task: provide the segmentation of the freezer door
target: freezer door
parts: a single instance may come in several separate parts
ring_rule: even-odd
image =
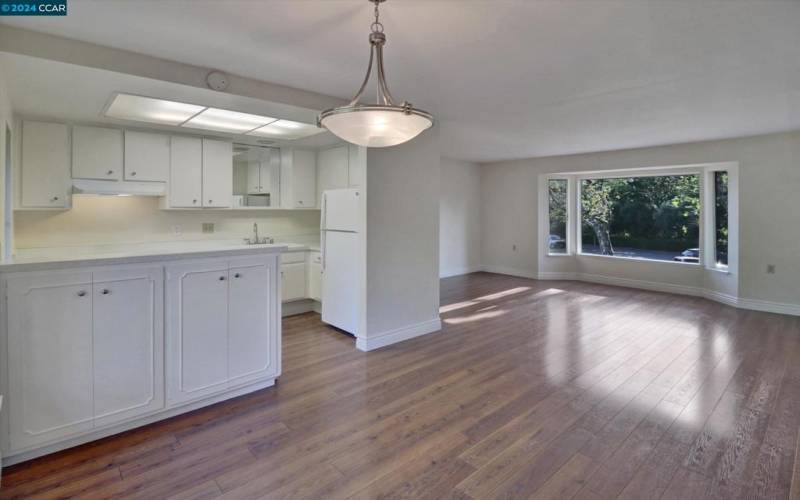
[[[324,231],[322,235],[323,241],[323,249],[322,262],[323,268],[322,321],[355,335],[358,322],[358,289],[359,285],[358,272],[358,233]]]
[[[359,226],[359,191],[355,189],[337,189],[323,192],[321,230],[347,231],[358,232]]]

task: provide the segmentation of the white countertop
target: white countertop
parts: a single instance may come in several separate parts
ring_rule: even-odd
[[[174,260],[187,257],[199,258],[216,256],[221,254],[232,255],[243,255],[257,253],[277,253],[313,250],[319,251],[319,244],[280,243],[257,245],[246,245],[240,240],[203,240],[199,241],[161,242],[88,246],[36,248],[19,250],[13,259],[0,263],[0,272],[10,272],[61,267],[67,264],[71,266],[87,266],[156,261],[161,260]]]

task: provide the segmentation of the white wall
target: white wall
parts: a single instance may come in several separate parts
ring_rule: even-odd
[[[406,144],[389,148],[369,149],[367,153],[367,172],[366,307],[365,330],[360,332],[357,347],[367,350],[439,329],[439,235],[440,159],[438,132],[434,127]]]
[[[57,246],[79,246],[210,239],[234,239],[243,238],[252,234],[252,223],[259,222],[259,235],[275,237],[283,241],[303,239],[302,243],[319,239],[319,211],[276,211],[242,212],[215,210],[207,211],[167,211],[159,209],[157,197],[74,196],[72,209],[65,211],[19,211],[15,213],[15,239],[17,249]],[[203,234],[200,227],[203,222],[215,223],[215,234]],[[181,225],[181,234],[177,235],[172,231],[175,225]]]
[[[480,220],[481,213],[480,168],[477,163],[441,158],[441,195],[439,207],[439,271],[440,277],[459,275],[480,270],[481,263],[480,252],[481,225]]]
[[[800,304],[800,225],[800,204],[800,131],[753,137],[599,153],[530,159],[482,165],[482,258],[485,269],[536,277],[541,273],[573,272],[691,287],[703,286],[702,269],[581,256],[574,259],[548,258],[539,266],[539,245],[537,241],[538,176],[544,173],[571,172],[726,162],[740,162],[740,244],[738,292],[741,299],[792,305]],[[767,264],[776,264],[776,274],[766,274]],[[517,244],[517,252],[512,250],[512,244]]]
[[[3,222],[6,216],[5,211],[5,187],[8,180],[5,177],[5,141],[6,127],[11,128],[13,135],[12,110],[4,79],[3,68],[0,68],[0,260],[7,245],[11,243],[6,241],[3,228]]]

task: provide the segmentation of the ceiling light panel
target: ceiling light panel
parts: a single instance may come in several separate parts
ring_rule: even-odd
[[[263,127],[251,131],[246,135],[251,135],[271,138],[291,140],[298,139],[318,134],[325,130],[317,127],[318,126],[287,120],[278,120]]]
[[[234,133],[244,133],[259,128],[276,121],[278,119],[268,117],[214,108],[209,108],[204,111],[191,118],[190,120],[183,124],[184,127]]]
[[[118,119],[172,125],[179,125],[206,108],[203,106],[127,94],[117,94],[105,112],[105,116]]]

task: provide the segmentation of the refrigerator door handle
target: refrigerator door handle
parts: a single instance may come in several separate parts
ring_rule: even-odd
[[[321,248],[322,266],[321,265],[323,274],[326,268],[326,255],[325,242],[327,233],[326,231],[322,231],[321,236]]]

